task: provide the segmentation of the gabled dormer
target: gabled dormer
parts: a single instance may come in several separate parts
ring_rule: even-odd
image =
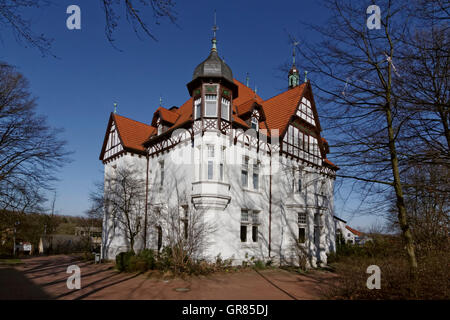
[[[155,112],[153,116],[152,122],[152,126],[156,128],[156,135],[160,135],[166,131],[172,126],[173,126],[179,117],[178,109],[175,107],[173,107],[169,110],[166,109],[160,106]]]
[[[266,117],[262,105],[259,103],[257,98],[253,98],[245,102],[238,106],[238,116],[242,119],[247,123],[248,127],[257,131],[262,127],[262,123],[266,120]]]

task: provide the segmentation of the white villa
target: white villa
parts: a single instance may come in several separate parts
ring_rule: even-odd
[[[134,249],[150,248],[161,250],[175,231],[164,217],[177,211],[178,223],[183,226],[178,229],[186,240],[192,235],[188,230],[193,216],[212,228],[207,235],[199,257],[213,261],[218,254],[224,259],[232,259],[235,265],[247,259],[271,260],[277,264],[298,264],[300,257],[305,257],[310,267],[326,264],[328,252],[335,250],[335,222],[333,206],[333,194],[336,166],[326,158],[330,148],[321,134],[321,127],[310,83],[306,80],[301,83],[295,60],[289,73],[287,90],[265,101],[252,89],[235,79],[229,66],[219,57],[214,36],[210,55],[194,69],[192,80],[187,85],[190,98],[179,107],[175,106],[168,109],[160,106],[149,121],[138,122],[114,113],[110,116],[100,157],[105,169],[105,176],[112,175],[119,167],[136,168],[145,182],[145,207],[140,213],[146,217],[145,229],[136,240]],[[129,242],[106,207],[103,226],[102,255],[104,259],[114,259],[119,252],[129,250]]]

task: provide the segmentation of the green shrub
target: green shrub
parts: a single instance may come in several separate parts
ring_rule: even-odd
[[[130,268],[130,258],[135,256],[135,255],[134,251],[130,251],[126,252],[123,252],[119,253],[116,257],[116,268],[120,271],[128,271]]]
[[[256,260],[253,265],[254,268],[257,269],[264,269],[266,268],[266,264],[261,260]]]
[[[156,268],[159,270],[168,270],[172,268],[174,264],[173,261],[172,249],[169,247],[164,247],[159,254],[157,260],[156,264]]]
[[[150,249],[143,249],[138,255],[140,259],[142,265],[142,263],[144,263],[146,267],[145,266],[146,270],[151,270],[155,269],[156,265],[156,261],[154,251]]]

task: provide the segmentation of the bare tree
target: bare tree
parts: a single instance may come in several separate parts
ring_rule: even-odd
[[[164,188],[171,190],[167,195],[167,199],[162,202],[154,198],[155,194],[150,190],[149,214],[148,225],[150,237],[156,239],[158,233],[154,231],[159,229],[164,232],[164,240],[161,245],[168,251],[173,261],[174,272],[186,271],[189,266],[205,258],[205,253],[209,244],[210,238],[216,230],[216,225],[207,219],[204,209],[194,207],[190,200],[190,195],[186,188],[187,184],[183,178],[182,168],[174,171],[168,171]]]
[[[105,176],[104,203],[104,207],[107,212],[109,217],[115,221],[130,245],[130,250],[134,250],[136,238],[143,229],[143,221],[145,205],[145,180],[141,177],[141,173],[131,166],[129,167],[120,167]]]
[[[139,38],[139,31],[141,31],[152,40],[157,41],[157,39],[149,26],[148,19],[145,18],[145,15],[151,12],[155,23],[159,25],[162,18],[168,18],[172,23],[176,23],[176,14],[174,10],[175,4],[172,0],[142,0],[138,1],[130,0],[102,0],[106,20],[105,31],[106,36],[109,42],[113,45],[114,39],[113,34],[115,30],[119,25],[120,17],[117,13],[118,11],[123,10],[128,21],[132,26],[135,33]]]
[[[450,200],[448,196],[450,192],[450,174],[447,166],[443,164],[439,165],[426,163],[422,164],[415,164],[414,162],[408,172],[404,174],[405,186],[405,196],[408,215],[408,219],[417,248],[424,253],[428,253],[434,251],[444,251],[448,249],[449,240],[448,238],[449,226]],[[392,230],[398,230],[398,222],[390,215],[386,215]]]
[[[98,0],[103,8],[105,19],[105,34],[109,42],[114,46],[114,32],[118,27],[122,19],[120,15],[123,12],[126,18],[127,22],[131,24],[134,31],[138,37],[140,32],[155,41],[158,41],[150,26],[151,21],[159,25],[161,20],[165,18],[169,19],[171,23],[176,23],[175,3],[171,0]],[[25,10],[40,10],[53,4],[53,0],[23,0],[19,1],[11,0],[0,0],[0,26],[10,29],[18,42],[26,46],[31,46],[39,50],[42,55],[53,55],[51,52],[51,47],[53,40],[33,30],[33,25],[32,20],[26,17]]]
[[[366,9],[373,3],[368,1],[327,0],[323,2],[332,14],[325,26],[309,26],[322,37],[320,42],[307,45],[305,43],[297,48],[301,56],[302,67],[316,74],[316,80],[312,83],[318,90],[318,96],[326,110],[321,117],[328,122],[328,127],[334,131],[335,136],[333,148],[336,152],[336,158],[342,170],[338,176],[354,179],[360,182],[361,189],[367,194],[377,196],[391,192],[395,194],[398,219],[404,240],[411,270],[415,273],[417,263],[413,240],[408,222],[401,173],[406,157],[399,152],[399,133],[403,128],[406,115],[401,111],[399,103],[400,90],[395,85],[393,78],[399,76],[396,67],[397,49],[407,26],[404,22],[407,2],[380,1],[376,4],[381,8],[381,28],[371,30],[366,25]]]
[[[12,67],[4,63],[0,63],[0,206],[6,210],[14,210],[22,212],[36,208],[44,199],[42,192],[46,190],[51,190],[52,184],[56,178],[54,173],[68,161],[68,153],[65,149],[65,141],[59,139],[60,130],[53,129],[48,126],[45,117],[35,114],[35,99],[30,96],[27,80]]]
[[[408,116],[405,122],[405,129],[402,135],[404,153],[409,155],[410,160],[419,163],[441,163],[450,161],[450,113],[449,109],[450,101],[450,41],[448,25],[433,24],[428,27],[415,30],[413,35],[405,37],[403,45],[400,49],[400,57],[398,67],[403,75],[394,79],[401,92],[399,96],[403,110]]]

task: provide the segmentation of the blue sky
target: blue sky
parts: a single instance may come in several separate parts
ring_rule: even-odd
[[[287,78],[279,70],[280,66],[291,61],[292,48],[286,30],[309,39],[314,36],[301,29],[300,21],[319,23],[324,22],[328,13],[311,0],[293,1],[178,1],[176,6],[177,16],[177,26],[163,19],[160,24],[149,24],[158,42],[142,36],[139,40],[129,24],[123,19],[114,35],[116,44],[122,51],[115,50],[107,40],[104,31],[105,23],[103,10],[98,0],[58,0],[52,6],[30,12],[36,33],[43,33],[54,40],[52,51],[58,58],[42,57],[37,50],[18,44],[11,35],[2,30],[0,46],[0,60],[13,65],[29,79],[32,93],[38,98],[38,112],[47,116],[50,124],[65,130],[63,136],[68,142],[68,148],[73,151],[72,162],[64,167],[58,175],[56,209],[61,214],[80,215],[88,208],[88,192],[93,189],[93,182],[101,179],[103,166],[98,159],[109,115],[113,108],[113,103],[117,101],[119,114],[144,122],[150,122],[161,95],[164,107],[179,106],[189,98],[186,85],[191,79],[194,67],[209,55],[213,13],[216,8],[219,29],[217,33],[219,54],[232,69],[234,77],[245,83],[246,72],[250,73],[250,87],[258,87],[258,94],[265,99],[277,94],[287,88]],[[81,30],[67,30],[66,25],[66,8],[74,3],[81,8]],[[337,203],[337,214],[350,219],[352,226],[364,226],[373,222],[374,218],[354,217],[346,212],[352,208],[353,199],[342,208],[343,201]]]

